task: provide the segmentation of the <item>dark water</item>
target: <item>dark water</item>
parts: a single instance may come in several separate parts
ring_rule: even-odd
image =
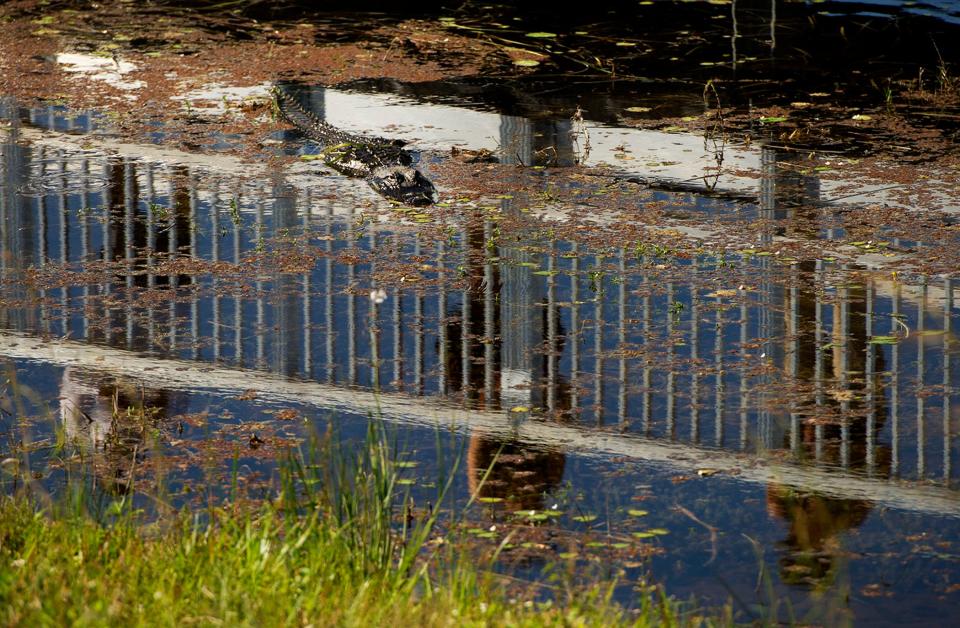
[[[64,481],[71,444],[88,453],[104,495],[156,492],[162,474],[164,495],[176,506],[244,493],[269,497],[275,489],[274,447],[335,424],[346,442],[360,438],[372,413],[395,425],[416,486],[428,493],[437,470],[437,439],[465,452],[454,489],[462,501],[501,450],[482,497],[503,499],[474,508],[478,521],[496,526],[512,511],[547,511],[545,554],[507,563],[510,570],[530,579],[569,548],[550,530],[589,530],[579,560],[624,570],[618,597],[629,604],[633,579],[649,573],[673,594],[719,604],[733,598],[740,619],[774,611],[784,621],[941,624],[957,620],[960,550],[957,287],[950,277],[917,277],[909,282],[832,259],[790,260],[743,250],[690,254],[609,232],[603,239],[563,229],[564,220],[538,219],[523,196],[464,205],[441,225],[428,213],[400,222],[362,182],[214,160],[63,141],[73,131],[98,131],[96,119],[51,110],[26,112],[6,103],[2,118],[15,122],[0,146],[0,345],[6,381],[0,427],[3,457],[21,454],[39,483],[54,492]],[[818,201],[819,182],[773,177],[754,203],[679,192],[640,190],[635,203],[667,202],[687,219],[709,220],[731,214],[762,215],[789,229],[792,214],[773,208]],[[123,408],[138,403],[153,409],[147,427],[122,420]],[[626,559],[623,545],[662,549],[647,560]],[[534,126],[513,115],[500,126],[535,135]],[[767,587],[790,606],[771,610]],[[5,491],[25,480],[6,470]],[[130,468],[151,468],[140,486]],[[827,226],[805,237],[831,239]]]

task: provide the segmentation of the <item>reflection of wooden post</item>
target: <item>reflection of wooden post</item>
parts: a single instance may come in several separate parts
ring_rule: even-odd
[[[651,284],[649,275],[645,272],[641,278],[644,285],[642,291],[642,325],[644,349],[643,367],[641,376],[642,394],[642,401],[643,405],[641,419],[642,430],[644,435],[649,435],[652,428],[652,406],[653,402],[652,387],[652,352],[651,348],[652,332]],[[647,267],[649,260],[645,255],[641,261],[642,267]]]
[[[850,406],[849,398],[845,393],[849,392],[850,387],[848,382],[850,368],[849,361],[851,330],[849,312],[850,292],[845,284],[837,289],[839,304],[835,306],[835,313],[839,310],[839,327],[835,316],[833,324],[834,334],[834,380],[838,382],[838,387],[843,395],[840,402],[841,418],[841,466],[845,469],[849,468],[850,462],[850,428],[848,414]],[[849,270],[845,264],[842,269]]]
[[[89,223],[90,199],[90,164],[89,159],[83,158],[81,173],[83,190],[81,195],[82,209],[79,216],[81,247],[81,260],[84,265],[91,260],[91,248]],[[90,289],[89,283],[84,282],[82,292],[81,339],[90,340],[89,316],[88,309],[89,305]],[[6,216],[0,212],[0,222],[6,222]],[[0,240],[6,246],[7,241],[4,236],[0,236]],[[2,198],[0,198],[0,205],[2,205]],[[0,255],[0,260],[5,256]]]
[[[424,312],[424,294],[422,290],[416,289],[414,296],[414,387],[415,394],[420,395],[424,394],[425,380],[425,360],[424,343],[425,335]],[[419,256],[421,251],[420,236],[415,234],[414,256]]]
[[[195,173],[191,171],[188,176],[189,201],[188,228],[188,235],[189,257],[194,260],[198,260],[199,256],[197,236],[198,201],[197,180]],[[200,333],[199,310],[199,290],[194,289],[191,294],[190,310],[191,326],[191,342],[190,353],[192,359],[198,359],[200,346],[199,337]]]
[[[266,367],[265,346],[265,294],[264,283],[261,279],[264,270],[262,259],[259,264],[255,285],[256,291],[255,308],[255,348],[256,352],[255,361],[255,368],[262,368]],[[255,241],[255,247],[259,250],[265,238],[264,211],[264,203],[260,197],[255,202],[255,227],[254,231]]]
[[[876,463],[876,375],[874,371],[874,364],[876,356],[876,345],[870,341],[874,334],[874,285],[871,278],[866,285],[865,306],[865,335],[867,340],[866,353],[865,376],[867,414],[866,419],[866,458],[865,462],[868,476],[874,476]]]
[[[916,390],[922,391],[925,383],[925,341],[924,337],[926,308],[926,301],[928,294],[927,280],[924,275],[918,306],[917,319],[917,376],[918,382]],[[925,469],[925,396],[917,393],[916,397],[917,417],[917,433],[916,437],[917,457],[917,480],[924,480]]]
[[[172,171],[168,173],[170,177],[169,199],[168,208],[169,212],[168,221],[168,258],[172,261],[178,257],[179,237],[177,226],[177,217],[178,209],[176,200],[177,196],[175,185],[176,175]],[[177,323],[176,300],[175,296],[177,292],[179,277],[174,273],[169,276],[169,287],[172,296],[169,308],[169,350],[173,352],[177,351]]]
[[[234,338],[234,358],[236,366],[244,367],[243,324],[243,301],[240,293],[235,291],[233,300]],[[241,220],[235,216],[233,223],[233,262],[239,269],[241,262]],[[239,215],[242,199],[238,185],[234,193],[235,214]]]
[[[447,306],[447,295],[446,286],[449,278],[446,276],[445,257],[446,250],[444,241],[440,240],[437,244],[437,271],[439,280],[438,299],[438,350],[439,374],[438,391],[441,396],[447,395],[448,382],[447,355],[448,349],[447,345],[448,339],[446,318]]]
[[[111,224],[112,186],[112,169],[109,158],[105,158],[103,164],[103,170],[104,186],[102,194],[102,229],[103,252],[102,261],[109,263],[113,258],[113,246]],[[112,319],[110,310],[108,306],[104,306],[104,341],[108,344],[112,344]],[[105,275],[105,280],[100,287],[102,298],[111,293],[111,284],[109,280],[109,275]]]
[[[404,390],[404,375],[403,371],[404,361],[403,328],[402,313],[404,293],[401,289],[396,288],[392,306],[393,334],[393,349],[392,347],[394,369],[393,380],[397,390]],[[394,234],[392,240],[393,248],[396,254],[400,253],[402,246],[402,242],[399,234]]]
[[[212,273],[211,281],[212,303],[212,343],[213,361],[219,362],[221,355],[221,300],[219,292],[219,281],[217,273]],[[219,182],[215,181],[213,193],[209,208],[210,219],[211,259],[215,266],[220,260],[220,225],[219,221],[220,213],[219,207],[221,202]],[[152,330],[150,347],[152,347]]]
[[[740,344],[738,376],[739,386],[739,447],[741,451],[746,451],[748,442],[748,398],[750,393],[747,372],[747,352],[749,309],[745,302],[741,302],[739,310],[739,340]]]
[[[38,264],[41,269],[47,265],[48,248],[47,241],[47,194],[40,194],[37,201],[39,207],[36,238],[38,245]],[[42,288],[38,290],[40,302],[40,325],[45,332],[49,333],[49,325],[46,301],[46,289]],[[41,147],[39,151],[40,169],[39,175],[44,181],[47,176],[48,161],[45,149]]]
[[[493,264],[490,260],[491,252],[487,247],[487,243],[493,242],[493,226],[491,220],[484,220],[484,242],[483,246],[484,254],[484,358],[484,390],[486,407],[492,407],[494,400],[495,354],[496,331],[495,326],[495,310],[494,295],[496,287],[494,275]],[[552,405],[548,403],[548,407],[552,409]]]
[[[675,372],[677,367],[674,362],[676,355],[673,337],[675,329],[677,316],[673,312],[673,306],[675,301],[674,286],[673,282],[667,282],[667,306],[669,313],[667,317],[666,339],[667,345],[667,365],[666,434],[672,441],[676,438],[675,415],[676,400],[675,395],[676,391]]]
[[[618,252],[619,256],[619,265],[620,281],[618,287],[618,346],[617,350],[620,355],[618,362],[618,426],[622,429],[626,429],[627,425],[627,361],[625,356],[626,346],[626,283],[625,278],[626,274],[625,249],[621,247]]]
[[[333,276],[334,269],[333,260],[333,204],[328,204],[326,209],[324,230],[325,238],[325,257],[324,268],[325,290],[324,300],[326,379],[327,383],[333,383],[336,377],[335,370],[336,363],[334,355],[334,334],[333,289],[334,285]]]
[[[603,335],[605,319],[603,309],[604,302],[603,295],[604,291],[602,270],[597,275],[596,293],[594,297],[594,393],[595,421],[597,425],[602,425],[604,421],[603,376],[604,363],[603,356]],[[596,268],[601,269],[603,262],[603,256],[595,256]]]
[[[797,381],[800,376],[800,302],[799,283],[801,279],[798,265],[791,265],[791,285],[789,293],[789,299],[790,305],[788,323],[788,333],[791,339],[789,353],[787,357],[788,373],[792,381]],[[792,397],[789,404],[790,412],[790,423],[789,428],[790,450],[797,456],[800,452],[800,416],[797,410],[797,401]]]
[[[374,297],[368,300],[368,324],[370,336],[370,385],[375,392],[380,392],[380,360],[381,356],[380,343],[381,337],[379,321],[380,313],[380,306]],[[375,230],[371,230],[368,237],[370,256],[370,276],[376,276],[376,262],[377,238]],[[369,287],[372,295],[377,289],[376,280],[372,280]],[[398,300],[395,294],[394,301]]]
[[[314,332],[312,308],[313,299],[312,290],[312,270],[308,270],[303,273],[301,289],[302,293],[302,302],[301,315],[303,323],[302,333],[303,337],[302,346],[302,368],[304,376],[308,378],[313,377],[313,340]],[[302,228],[301,235],[305,246],[309,246],[309,236],[311,232],[311,224],[313,200],[311,191],[307,190],[304,200],[302,212]]]
[[[950,346],[952,342],[953,290],[953,280],[949,277],[944,279],[943,327],[942,346],[943,397],[942,403],[943,445],[943,483],[949,486],[951,476],[951,433],[952,415],[951,400],[953,393],[953,389]]]
[[[571,408],[575,418],[579,418],[579,404],[580,344],[581,339],[580,318],[579,312],[580,308],[579,299],[580,295],[579,246],[575,241],[571,249],[572,254],[570,276],[571,312],[571,328],[568,333],[568,338],[572,340],[570,347],[571,374],[570,379],[572,383],[571,392]]]
[[[348,355],[347,382],[352,385],[357,385],[356,350],[356,297],[353,293],[356,272],[355,264],[351,263],[347,265],[346,297],[347,301],[347,343]],[[351,203],[351,209],[347,232],[352,257],[356,257],[356,249],[355,218],[356,206]]]
[[[899,344],[894,342],[891,346],[891,383],[890,388],[891,402],[891,477],[899,477],[899,451],[900,447],[899,436]],[[891,320],[891,333],[895,334],[899,331],[897,327],[900,313],[901,289],[900,283],[896,283],[893,296]]]
[[[471,349],[470,336],[472,332],[471,328],[470,285],[468,284],[462,292],[461,307],[461,390],[465,404],[470,397],[471,387],[470,380],[471,362],[470,357]],[[464,252],[464,265],[468,263],[470,235],[466,227],[461,234],[461,246]]]
[[[700,443],[700,389],[699,336],[700,332],[699,323],[700,295],[699,279],[691,285],[691,321],[690,344],[691,365],[690,392],[690,439],[692,443]],[[700,274],[700,258],[698,254],[693,259],[693,272],[695,277]]]
[[[714,409],[715,419],[714,442],[715,446],[722,447],[724,438],[724,425],[723,420],[725,396],[723,376],[723,338],[725,325],[723,311],[722,297],[717,296],[715,344],[714,348],[715,364],[715,405]]]
[[[815,297],[815,397],[818,412],[825,404],[824,377],[824,339],[825,335],[824,324],[824,305],[821,297],[814,289]],[[815,460],[820,461],[823,455],[823,426],[818,422],[815,428]],[[823,260],[816,260],[814,284],[818,286],[823,284]]]
[[[57,154],[59,165],[59,205],[58,209],[60,226],[59,233],[59,242],[60,264],[65,268],[69,261],[68,233],[69,225],[69,214],[67,196],[67,179],[68,175],[65,155],[62,150],[58,150]],[[62,336],[70,334],[68,307],[68,297],[69,287],[65,285],[60,288],[60,309],[61,327],[58,333]]]

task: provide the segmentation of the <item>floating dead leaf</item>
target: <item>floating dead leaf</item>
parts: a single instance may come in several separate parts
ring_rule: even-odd
[[[729,297],[736,296],[738,292],[736,289],[721,289],[713,292],[707,295],[709,297]]]
[[[629,107],[624,110],[631,113],[645,113],[653,110],[649,107],[637,106],[632,106],[634,107]]]

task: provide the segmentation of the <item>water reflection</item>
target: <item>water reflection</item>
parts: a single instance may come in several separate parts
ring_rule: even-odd
[[[640,241],[604,248],[550,237],[544,226],[523,214],[524,199],[502,199],[496,211],[467,208],[447,239],[430,239],[369,224],[358,211],[364,198],[296,187],[279,171],[263,182],[241,182],[199,169],[101,154],[73,153],[10,141],[3,143],[3,250],[6,306],[0,314],[6,327],[344,384],[451,397],[484,411],[525,407],[557,419],[740,451],[787,450],[795,459],[877,477],[925,477],[951,483],[956,445],[952,436],[953,280],[917,287],[891,283],[827,261],[778,262],[770,257],[676,256]],[[777,181],[770,194],[772,207],[809,206],[811,187]],[[30,181],[74,181],[36,196]],[[410,268],[409,285],[389,275],[398,263]],[[77,273],[75,285],[62,286],[66,269]],[[43,280],[24,283],[19,279],[38,270]],[[500,216],[510,216],[511,233],[502,233]]]
[[[383,399],[419,400],[425,406],[452,402],[507,425],[573,426],[596,439],[670,445],[677,460],[708,454],[748,469],[755,459],[787,461],[775,481],[764,480],[766,512],[779,527],[781,581],[816,588],[831,580],[843,559],[847,533],[865,525],[892,498],[922,507],[931,484],[952,498],[956,480],[956,286],[946,277],[912,286],[827,260],[786,261],[749,253],[680,255],[655,243],[626,239],[616,232],[558,235],[523,211],[529,198],[501,199],[496,207],[466,207],[443,229],[398,228],[368,220],[369,192],[341,180],[312,180],[308,189],[280,170],[251,181],[207,169],[112,154],[52,148],[39,139],[19,141],[16,128],[0,146],[0,254],[2,276],[0,322],[5,329],[87,342],[234,370],[255,368],[296,380],[378,391]],[[159,429],[181,410],[175,393],[94,378],[69,367],[62,374],[60,416],[69,436],[103,455],[102,480],[120,493],[153,446],[142,424],[117,419],[117,408],[159,407],[150,426]],[[507,509],[539,510],[574,472],[576,457],[561,438],[532,444],[505,430],[470,432],[465,483],[482,497],[499,498]],[[778,166],[793,158],[772,152],[763,211],[774,226],[769,236],[810,228],[819,201],[815,179]]]

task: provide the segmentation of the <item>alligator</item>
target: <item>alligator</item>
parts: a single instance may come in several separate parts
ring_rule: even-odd
[[[321,120],[317,116],[303,108],[293,96],[276,87],[273,91],[278,112],[307,138],[317,143],[322,148],[321,157],[325,164],[346,176],[364,178],[374,190],[389,199],[410,205],[419,206],[429,205],[437,202],[438,194],[432,182],[413,166],[414,158],[402,140],[391,140],[384,138],[355,135],[341,130]]]

